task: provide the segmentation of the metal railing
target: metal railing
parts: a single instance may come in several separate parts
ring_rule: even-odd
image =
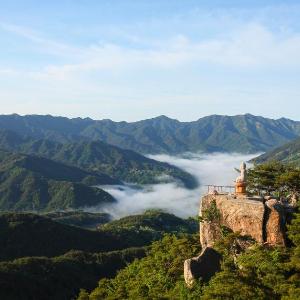
[[[207,192],[208,194],[218,192],[216,193],[223,194],[231,194],[235,192],[235,186],[231,186],[215,185],[205,185],[207,188]]]

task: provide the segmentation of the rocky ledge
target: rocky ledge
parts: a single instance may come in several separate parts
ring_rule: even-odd
[[[202,219],[200,226],[200,241],[202,248],[202,253],[197,257],[186,260],[184,266],[184,274],[187,285],[191,286],[196,278],[200,277],[204,280],[209,279],[219,268],[221,257],[213,248],[214,244],[221,236],[221,228],[224,226],[235,232],[239,232],[242,236],[250,236],[259,243],[273,245],[286,246],[285,226],[288,212],[290,211],[290,207],[286,206],[275,199],[264,199],[260,197],[253,197],[230,195],[223,195],[207,194],[201,200],[199,216],[203,217],[213,204],[218,212],[218,222]]]

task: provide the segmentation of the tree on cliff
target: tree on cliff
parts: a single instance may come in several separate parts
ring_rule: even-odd
[[[275,194],[278,196],[286,195],[290,193],[296,194],[300,194],[300,169],[296,166],[285,164],[276,161],[272,161],[264,164],[254,165],[254,167],[248,170],[248,187],[249,191],[255,193],[255,194],[259,193],[265,195]]]

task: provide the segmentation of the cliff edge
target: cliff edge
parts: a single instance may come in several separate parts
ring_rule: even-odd
[[[285,230],[286,218],[288,208],[286,206],[275,199],[270,199],[266,200],[260,197],[249,197],[245,195],[215,194],[208,194],[203,197],[201,201],[199,214],[201,219],[200,228],[200,241],[202,248],[201,254],[197,257],[186,260],[184,264],[184,274],[185,280],[188,286],[192,285],[194,280],[201,277],[204,281],[208,279],[219,270],[221,257],[213,248],[216,241],[221,238],[221,233],[222,227],[226,227],[234,232],[238,232],[244,236],[250,236],[259,243],[273,245],[286,246]],[[215,221],[212,214],[209,215],[211,219],[207,219],[207,214],[213,207],[217,213]]]

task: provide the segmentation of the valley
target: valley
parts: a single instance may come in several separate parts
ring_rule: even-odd
[[[299,106],[300,84],[300,0],[241,1],[233,0],[113,0],[61,0],[39,1],[8,0],[0,3],[0,300],[300,300],[300,125]]]
[[[141,297],[142,291],[134,289],[140,285],[127,275],[135,270],[142,282],[147,281],[144,272],[151,274],[151,280],[158,280],[150,270],[153,263],[154,269],[170,282],[170,290],[166,291],[163,283],[159,281],[160,291],[151,288],[148,292],[152,295],[170,293],[175,296],[178,283],[187,295],[205,293],[200,284],[195,291],[189,291],[182,280],[183,260],[201,251],[198,240],[199,224],[197,214],[201,197],[207,193],[207,184],[232,185],[237,174],[236,169],[242,160],[248,162],[248,166],[270,160],[297,163],[298,151],[298,122],[287,120],[273,120],[246,115],[231,117],[212,116],[187,124],[164,117],[160,117],[135,123],[116,123],[107,120],[95,121],[88,119],[71,119],[47,116],[0,116],[0,125],[6,123],[0,130],[0,241],[2,246],[0,250],[0,297],[10,300],[40,297],[44,299],[113,299],[109,293],[114,290],[117,297]],[[173,276],[168,275],[169,270],[162,267],[165,260],[174,265],[170,270]],[[134,286],[132,292],[127,283]]]

